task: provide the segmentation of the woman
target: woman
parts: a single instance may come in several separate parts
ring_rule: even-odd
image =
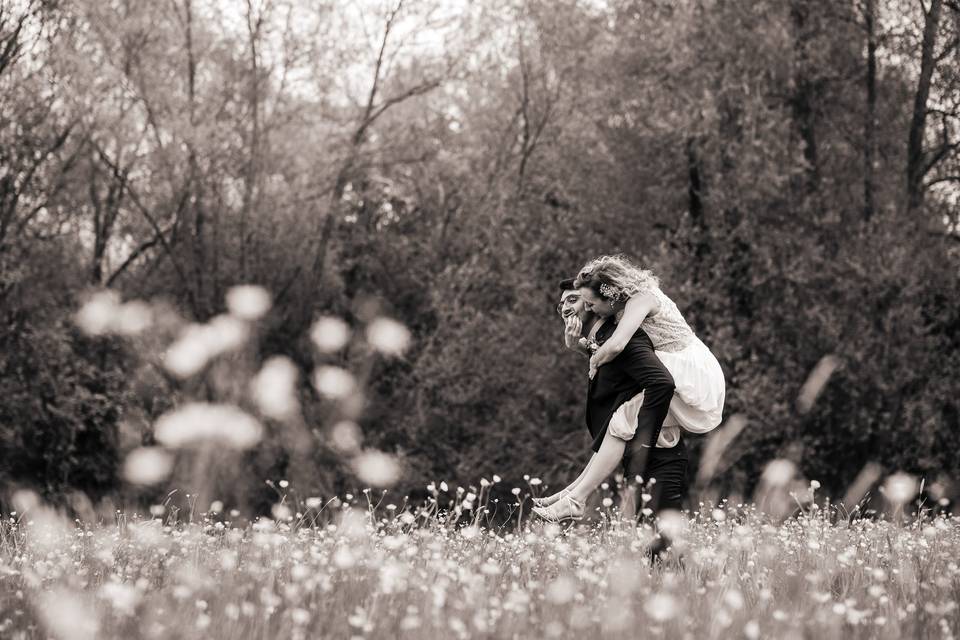
[[[665,426],[656,446],[668,448],[677,444],[680,431],[669,427],[675,425],[694,433],[706,433],[720,424],[725,392],[725,385],[722,370],[716,358],[689,327],[674,302],[661,291],[657,278],[649,271],[640,269],[622,256],[602,256],[588,263],[581,269],[575,282],[589,311],[617,320],[616,330],[591,355],[590,374],[592,378],[598,368],[616,358],[639,328],[643,329],[652,341],[657,356],[674,378],[675,392]],[[539,500],[534,512],[545,519],[553,521],[582,517],[587,498],[622,461],[627,442],[635,436],[637,413],[643,402],[643,393],[621,404],[611,418],[599,449],[579,477],[564,489],[550,497]]]

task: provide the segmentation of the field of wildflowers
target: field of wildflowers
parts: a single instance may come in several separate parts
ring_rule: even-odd
[[[309,439],[300,410],[297,369],[289,359],[275,355],[262,363],[224,356],[242,352],[271,303],[266,290],[240,286],[227,295],[228,312],[202,325],[171,318],[167,311],[107,294],[95,295],[77,316],[78,326],[91,335],[114,334],[141,341],[138,350],[185,384],[176,402],[152,424],[149,445],[138,444],[124,454],[123,477],[131,486],[175,488],[165,499],[140,512],[93,505],[68,512],[45,504],[38,495],[22,488],[11,497],[13,509],[0,518],[0,638],[18,640],[226,638],[233,640],[287,638],[709,638],[952,638],[960,625],[960,529],[952,517],[935,510],[948,504],[941,485],[924,488],[907,473],[887,477],[880,489],[885,513],[862,514],[863,499],[881,479],[880,468],[868,464],[842,500],[851,512],[816,497],[818,482],[803,480],[793,462],[776,459],[769,464],[750,503],[728,502],[710,491],[710,481],[725,464],[724,454],[746,422],[734,415],[707,440],[695,482],[705,500],[694,513],[662,513],[655,527],[644,508],[640,523],[619,513],[605,484],[587,523],[566,527],[530,520],[530,498],[544,488],[540,479],[525,477],[527,489],[505,487],[498,476],[466,488],[431,482],[421,500],[390,503],[386,492],[403,472],[401,458],[365,445],[357,419],[365,374],[356,375],[333,359],[358,332],[337,317],[319,318],[309,336],[319,356],[309,383],[335,407],[329,428],[318,432],[363,485],[377,488],[333,498],[301,497],[288,480],[268,481],[278,496],[270,516],[248,517],[253,511],[219,501],[209,471],[213,458],[247,450],[267,437],[267,420]],[[409,346],[410,334],[402,324],[373,316],[360,334],[370,354],[395,358]],[[827,359],[812,372],[800,406],[811,406],[832,370]],[[651,564],[646,551],[661,533],[674,543],[660,561]],[[190,382],[205,374],[215,383],[192,396]],[[934,497],[933,509],[913,501],[919,494]],[[151,329],[175,337],[168,343],[150,334]]]
[[[662,562],[653,567],[644,554],[655,533],[650,526],[628,524],[602,507],[593,522],[569,528],[529,521],[509,530],[466,522],[440,507],[445,494],[435,489],[435,497],[419,508],[377,504],[371,494],[275,509],[275,517],[248,522],[223,512],[219,503],[190,521],[178,521],[157,506],[149,516],[118,514],[115,523],[95,525],[68,522],[27,496],[19,496],[25,512],[8,514],[0,528],[0,638],[88,640],[95,638],[492,638],[952,638],[960,622],[960,527],[945,515],[905,525],[882,519],[833,518],[816,508],[775,525],[757,507],[727,504],[691,515],[675,514],[661,525],[676,541]],[[481,514],[489,505],[481,490],[474,508]]]

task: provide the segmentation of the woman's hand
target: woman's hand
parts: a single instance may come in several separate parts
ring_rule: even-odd
[[[582,328],[582,324],[580,320],[575,314],[565,319],[564,339],[566,347],[572,350],[579,350]]]
[[[604,345],[600,346],[590,358],[589,371],[589,378],[592,380],[596,374],[598,368],[614,359],[618,352],[608,347],[606,342]]]

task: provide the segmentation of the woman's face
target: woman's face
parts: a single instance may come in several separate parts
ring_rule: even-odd
[[[614,306],[612,302],[596,293],[591,289],[587,287],[582,287],[578,290],[581,296],[586,310],[590,311],[601,317],[609,317],[615,314]]]

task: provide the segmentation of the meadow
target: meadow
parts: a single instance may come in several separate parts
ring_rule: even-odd
[[[644,553],[656,534],[650,523],[629,523],[604,499],[588,523],[565,527],[528,520],[519,510],[530,507],[526,490],[509,506],[521,524],[508,529],[489,524],[491,482],[478,491],[431,486],[433,496],[420,506],[385,504],[371,491],[344,499],[280,501],[271,517],[248,521],[216,502],[206,512],[185,513],[156,504],[146,516],[117,512],[113,523],[70,522],[29,494],[18,496],[23,512],[8,513],[0,530],[0,637],[17,640],[119,638],[459,638],[845,638],[953,638],[960,621],[960,526],[945,514],[904,522],[899,518],[850,518],[812,502],[780,523],[756,506],[726,503],[694,513],[666,514],[659,525],[675,542],[661,562],[651,565]]]
[[[224,393],[220,403],[182,397],[149,429],[155,444],[130,448],[121,465],[126,487],[154,487],[164,499],[145,501],[146,492],[120,509],[108,500],[56,506],[29,489],[15,490],[0,523],[0,638],[18,640],[170,639],[445,638],[844,638],[951,637],[960,626],[960,528],[950,513],[949,487],[939,481],[927,485],[903,471],[883,478],[879,464],[867,464],[837,504],[817,493],[821,486],[787,458],[768,462],[750,499],[724,498],[712,481],[730,462],[730,445],[746,427],[745,418],[734,414],[708,438],[695,473],[693,511],[663,513],[651,521],[649,489],[639,477],[600,486],[585,522],[561,527],[531,518],[531,499],[548,490],[542,479],[524,476],[520,487],[495,475],[468,486],[431,481],[410,500],[395,488],[407,467],[401,456],[364,445],[364,434],[348,413],[365,377],[331,364],[318,365],[310,380],[317,393],[342,407],[322,436],[364,490],[335,497],[312,495],[286,479],[265,481],[275,494],[272,508],[254,509],[218,492],[216,464],[236,482],[254,473],[229,454],[254,448],[271,434],[262,421],[268,418],[297,434],[303,429],[297,367],[280,356],[242,366],[224,354],[247,348],[256,323],[270,308],[269,293],[254,286],[230,290],[227,313],[204,325],[188,324],[156,360],[178,380],[217,379],[217,366],[229,366],[229,376],[250,398],[237,401]],[[87,334],[142,334],[158,311],[102,293],[78,312],[77,323]],[[360,335],[371,356],[396,357],[411,343],[407,328],[387,318],[374,318]],[[344,349],[352,332],[340,318],[326,317],[317,320],[309,337],[320,355]],[[836,367],[827,357],[810,373],[797,404],[811,406]],[[640,494],[640,522],[619,510],[615,496]],[[660,534],[673,544],[655,563],[647,553]]]
[[[960,5],[959,0],[686,2],[514,0],[0,1],[0,640],[367,638],[952,638],[957,631],[960,536],[954,515],[960,429]],[[531,520],[531,500],[557,479],[573,477],[589,456],[582,420],[586,361],[563,347],[556,284],[596,255],[621,252],[658,275],[667,294],[722,365],[727,385],[723,425],[691,441],[691,511],[637,523],[618,512],[610,486],[594,498],[587,522],[561,527]],[[646,558],[659,530],[674,542],[660,564]]]

